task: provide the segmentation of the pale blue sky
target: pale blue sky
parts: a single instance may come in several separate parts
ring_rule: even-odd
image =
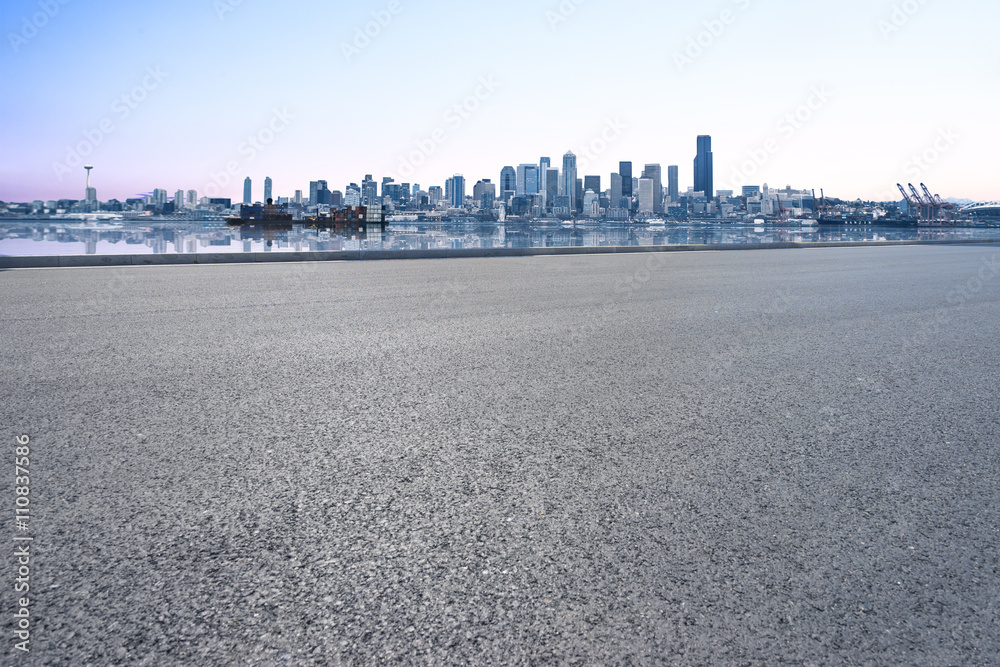
[[[95,164],[93,180],[100,198],[122,198],[157,187],[240,197],[244,175],[253,178],[258,199],[265,175],[274,178],[276,195],[287,196],[321,178],[337,190],[369,173],[432,186],[461,171],[470,185],[482,177],[498,180],[501,167],[551,157],[554,167],[568,148],[580,153],[603,133],[612,140],[580,173],[599,174],[605,187],[619,160],[680,166],[681,188],[691,185],[696,134],[713,135],[717,189],[747,183],[824,189],[830,196],[896,198],[895,182],[924,181],[941,196],[1000,199],[997,175],[1000,50],[995,34],[1000,8],[996,0],[791,2],[786,0],[731,0],[703,3],[590,0],[562,3],[515,0],[499,3],[399,1],[394,15],[389,2],[323,3],[304,0],[182,0],[168,3],[3,0],[0,54],[0,200],[83,197],[83,161]],[[367,46],[348,60],[342,48],[380,10],[393,18]],[[478,90],[483,98],[465,119],[448,111]],[[416,149],[419,141],[430,153],[412,173],[400,161]],[[675,59],[701,37],[702,55],[679,67]],[[811,101],[798,128],[781,120]],[[228,162],[234,165],[232,183],[220,188]],[[484,78],[498,83],[491,93],[477,82]],[[257,135],[260,151],[243,142]],[[609,120],[622,129],[605,132]]]

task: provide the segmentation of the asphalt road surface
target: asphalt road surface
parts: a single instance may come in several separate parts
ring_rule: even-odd
[[[1000,246],[941,246],[376,262],[21,270],[0,272],[0,429],[7,472],[0,476],[0,502],[6,505],[0,629],[11,665],[645,664],[802,665],[852,664],[993,665],[1000,663],[1000,331]],[[19,602],[14,536],[30,536],[30,654],[15,649]],[[15,530],[15,436],[30,436],[30,515],[27,532]]]

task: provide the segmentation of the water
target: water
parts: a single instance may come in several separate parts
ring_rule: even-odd
[[[0,255],[42,255],[289,252],[356,250],[397,250],[451,248],[511,248],[589,246],[620,246],[842,241],[1000,239],[1000,228],[964,227],[899,228],[871,226],[846,228],[704,223],[669,224],[658,226],[614,224],[536,224],[460,223],[438,224],[412,223],[371,226],[360,233],[349,234],[295,226],[286,231],[231,227],[219,222],[109,222],[88,223],[70,220],[0,220]]]

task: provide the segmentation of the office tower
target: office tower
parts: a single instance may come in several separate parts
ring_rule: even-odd
[[[651,178],[640,178],[639,183],[638,200],[639,212],[647,214],[654,212],[654,180]]]
[[[653,194],[654,212],[658,213],[662,212],[662,201],[663,197],[662,188],[662,167],[658,164],[646,164],[642,176],[653,180]]]
[[[295,204],[300,205],[302,204],[303,194],[303,190],[295,190],[293,201]]]
[[[755,186],[743,185],[742,188],[742,196],[749,198],[754,198],[759,196],[761,192],[761,186]]]
[[[670,198],[672,203],[676,204],[679,200],[679,166],[673,165],[668,167],[668,191],[667,193]]]
[[[602,191],[600,186],[601,176],[587,175],[584,178],[583,190],[592,190],[595,194],[600,195]]]
[[[582,213],[583,209],[583,196],[584,192],[583,185],[583,179],[577,177],[576,182],[575,196],[576,208],[576,213]]]
[[[381,203],[378,199],[378,183],[371,178],[371,174],[366,176],[362,183],[361,193],[362,195],[362,205],[367,206],[374,206]]]
[[[273,200],[272,189],[273,183],[271,177],[266,177],[264,183],[264,201],[266,204],[269,200]]]
[[[344,207],[357,207],[361,205],[361,193],[360,189],[357,185],[352,183],[346,190],[346,193],[344,199]]]
[[[516,174],[516,193],[519,195],[534,194],[538,192],[538,169],[536,165],[532,164],[520,164],[517,169]]]
[[[551,167],[551,160],[547,157],[541,157],[539,161],[538,176],[538,192],[543,193],[547,193],[547,185],[546,180],[548,171]]]
[[[546,209],[551,210],[554,205],[559,192],[559,169],[546,169],[545,187],[546,189]]]
[[[318,186],[318,181],[310,181],[309,200],[309,205],[316,205],[317,203],[316,194]]]
[[[412,188],[411,197],[415,198],[417,197],[419,192],[420,192],[420,185],[416,183],[415,182],[412,186]]]
[[[180,210],[185,208],[185,204],[184,191],[179,189],[175,192],[174,199],[175,210]]]
[[[577,165],[576,156],[570,151],[563,156],[562,183],[560,191],[563,195],[568,197],[569,207],[571,214],[576,213],[578,204],[576,182],[577,184]]]
[[[617,173],[611,173],[610,192],[610,208],[622,208],[622,204],[621,201],[623,197],[622,176]]]
[[[331,193],[329,189],[326,181],[320,180],[318,183],[316,195],[318,205],[329,205],[331,201],[330,197]]]
[[[473,195],[475,203],[482,209],[487,211],[492,210],[496,192],[496,186],[488,179],[482,179],[474,187]]]
[[[599,194],[593,190],[587,189],[583,197],[583,216],[590,218],[596,218],[600,216]]]
[[[620,162],[619,173],[622,179],[622,196],[626,198],[631,202],[634,192],[633,187],[632,164],[631,162]]]
[[[697,155],[694,161],[694,190],[697,192],[703,192],[706,198],[711,200],[714,196],[714,179],[713,156],[711,141],[711,137],[707,135],[701,135],[697,137]]]
[[[341,207],[344,205],[344,197],[340,191],[330,191],[330,206]]]
[[[194,209],[198,204],[198,200],[197,191],[192,189],[187,191],[187,208]]]
[[[502,192],[511,191],[516,191],[517,175],[515,169],[511,166],[504,166],[501,172],[500,181],[500,189]]]
[[[250,177],[246,177],[244,183],[243,199],[243,203],[252,204],[252,182]]]
[[[432,186],[428,188],[428,194],[429,202],[431,206],[436,206],[444,197],[443,191],[441,186]]]
[[[152,200],[151,202],[154,206],[161,207],[167,202],[167,190],[158,188],[153,191],[151,198]]]
[[[465,183],[464,176],[460,174],[455,174],[451,180],[451,194],[450,203],[453,208],[464,208],[465,192]]]

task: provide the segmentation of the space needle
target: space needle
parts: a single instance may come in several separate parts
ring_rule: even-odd
[[[93,167],[92,165],[86,165],[83,167],[87,170],[87,175],[85,195],[85,200],[88,204],[92,202],[96,201],[96,190],[92,190],[90,183],[90,174]]]

